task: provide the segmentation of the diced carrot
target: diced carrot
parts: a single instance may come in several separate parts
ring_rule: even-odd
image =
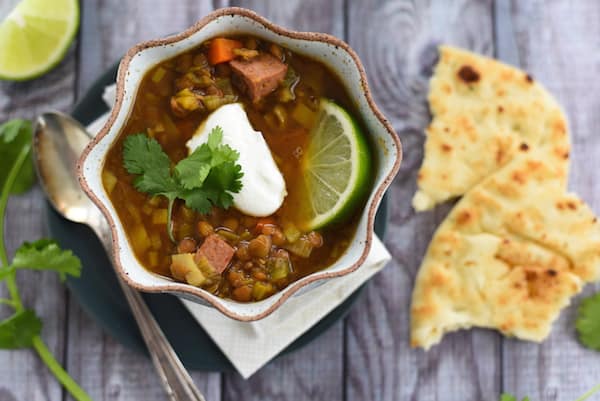
[[[263,227],[269,225],[275,225],[276,223],[275,219],[272,217],[264,217],[258,219],[255,229],[255,232],[259,233],[262,232]]]
[[[214,65],[222,63],[227,62],[234,59],[235,57],[233,50],[238,48],[242,48],[242,43],[236,40],[229,39],[223,38],[214,38],[210,43],[208,54],[208,59],[210,64]]]

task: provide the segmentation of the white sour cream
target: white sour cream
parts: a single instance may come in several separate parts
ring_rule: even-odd
[[[239,152],[239,158],[237,162],[241,167],[243,174],[241,192],[233,194],[233,203],[238,210],[248,215],[259,217],[271,215],[281,206],[287,193],[284,179],[275,162],[261,132],[254,130],[250,123],[241,103],[235,103],[222,106],[216,110],[201,124],[192,137],[186,144],[190,153],[202,144],[207,142],[210,131],[217,125],[223,129],[223,142]]]

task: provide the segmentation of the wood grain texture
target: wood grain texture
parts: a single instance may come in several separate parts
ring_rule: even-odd
[[[600,188],[598,184],[598,173],[600,169],[600,137],[597,132],[600,125],[600,81],[596,78],[600,67],[598,52],[600,48],[600,1],[558,2],[532,1],[528,2],[512,1],[510,5],[513,24],[521,67],[528,71],[554,94],[565,109],[569,117],[572,137],[571,167],[569,188],[588,202],[596,213],[600,213]],[[503,345],[504,389],[518,395],[529,395],[531,399],[540,401],[573,400],[599,382],[600,354],[583,348],[577,343],[574,327],[577,306],[582,297],[578,297],[555,324],[550,338],[540,345],[508,340]],[[588,286],[584,294],[592,293],[593,286]],[[594,399],[600,399],[597,394]]]
[[[67,110],[73,101],[74,96],[76,69],[76,51],[73,47],[59,66],[44,77],[29,82],[19,83],[0,82],[0,122],[10,118],[33,118],[40,112],[49,108]],[[24,305],[35,310],[44,323],[42,338],[59,361],[63,361],[65,346],[65,289],[60,283],[57,275],[47,272],[24,271],[19,273],[17,278]],[[0,401],[21,401],[61,400],[62,389],[38,358],[34,351],[26,350],[6,351],[0,350]],[[11,199],[8,206],[5,231],[9,258],[23,241],[38,239],[46,235],[45,221],[41,218],[43,207],[43,197],[39,186],[25,194]],[[5,296],[6,292],[4,284],[0,284],[0,297]],[[8,312],[8,308],[0,308],[0,316],[4,317]]]
[[[56,70],[30,83],[0,83],[0,121],[17,116],[30,118],[49,107],[67,111],[101,73],[136,42],[180,31],[214,8],[233,5],[251,8],[277,23],[293,29],[328,32],[345,39],[362,57],[376,101],[401,136],[405,151],[402,168],[391,189],[392,207],[387,244],[395,259],[370,285],[345,322],[340,322],[301,351],[272,362],[247,381],[235,374],[192,373],[208,401],[333,400],[363,401],[496,400],[502,390],[536,401],[572,401],[598,381],[599,354],[584,349],[576,342],[573,324],[578,299],[559,319],[549,340],[541,345],[503,339],[493,331],[475,330],[448,335],[439,346],[426,353],[408,348],[410,299],[415,273],[435,228],[450,208],[450,204],[415,216],[409,202],[416,188],[415,175],[422,158],[423,130],[429,120],[425,97],[438,43],[449,43],[520,63],[555,94],[570,116],[573,139],[571,187],[600,214],[600,186],[595,179],[600,168],[600,138],[595,131],[600,125],[600,82],[596,76],[600,68],[600,3],[595,0],[568,1],[466,0],[285,0],[253,1],[205,0],[86,0],[82,3],[82,22],[78,42]],[[26,271],[19,276],[26,305],[34,307],[46,322],[43,335],[52,351],[95,400],[165,400],[149,360],[121,346],[98,327],[69,296],[53,274]],[[69,399],[32,351],[0,351],[0,401],[28,401]],[[7,234],[9,253],[23,240],[37,238],[46,234],[41,190],[37,189],[9,203]]]
[[[343,355],[344,325],[340,322],[335,325],[323,336],[300,351],[273,362],[245,382],[238,374],[224,374],[223,383],[224,392],[223,401],[251,400],[264,401],[276,400],[285,401],[339,400],[343,399]],[[324,2],[319,0],[269,1],[257,1],[219,2],[219,6],[235,5],[250,8],[274,22],[295,30],[316,31],[330,33],[343,38],[344,31],[343,4],[341,0]]]
[[[186,1],[168,2],[156,0],[130,1],[112,0],[108,1],[86,0],[82,4],[82,29],[80,35],[80,58],[78,66],[78,94],[82,95],[98,76],[122,56],[132,46],[141,41],[165,36],[183,30],[213,9],[211,1]],[[85,314],[75,300],[71,299],[69,303],[68,357],[67,364],[74,377],[90,394],[94,400],[137,400],[152,401],[165,399],[164,391],[159,383],[150,360],[125,348],[103,332],[93,320]],[[207,400],[219,400],[221,389],[220,374],[212,373],[193,372],[192,376]]]
[[[394,258],[393,262],[370,283],[366,296],[351,313],[348,324],[346,351],[347,377],[346,388],[347,400],[461,400],[494,400],[500,390],[500,339],[494,332],[475,330],[447,335],[441,344],[427,353],[409,348],[409,311],[414,278],[428,243],[435,229],[448,212],[448,204],[431,212],[415,214],[410,202],[416,188],[416,173],[422,159],[423,131],[429,120],[426,98],[428,80],[437,56],[436,45],[440,43],[454,44],[485,54],[493,53],[492,6],[490,1],[374,1],[349,2],[349,42],[363,60],[376,102],[395,127],[403,143],[404,158],[400,173],[392,185],[392,212],[386,243]]]

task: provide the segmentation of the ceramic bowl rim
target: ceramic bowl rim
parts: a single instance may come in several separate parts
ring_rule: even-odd
[[[286,29],[269,21],[251,10],[237,7],[230,7],[217,10],[207,15],[189,28],[178,34],[164,38],[142,42],[132,47],[120,62],[117,79],[116,101],[107,121],[101,130],[88,145],[82,154],[77,164],[78,174],[81,187],[108,220],[112,235],[112,258],[118,275],[130,286],[140,291],[152,293],[177,293],[200,298],[207,302],[228,317],[242,321],[251,321],[264,318],[280,307],[284,302],[300,289],[317,281],[346,275],[354,271],[363,264],[370,251],[374,232],[374,220],[377,209],[385,192],[398,172],[402,158],[402,147],[399,139],[393,128],[375,104],[372,98],[365,71],[356,53],[343,41],[329,34],[312,32],[303,32]],[[136,54],[148,48],[161,47],[184,40],[202,29],[214,20],[225,16],[236,16],[248,18],[278,35],[292,39],[326,43],[342,49],[351,57],[360,76],[360,86],[371,111],[384,127],[394,144],[393,165],[379,186],[371,191],[372,197],[368,206],[367,233],[363,250],[358,260],[348,267],[334,272],[323,271],[315,273],[303,280],[294,282],[284,289],[279,299],[265,310],[255,315],[242,315],[217,302],[212,295],[203,289],[176,282],[148,286],[137,282],[126,273],[121,263],[119,237],[115,221],[118,217],[113,215],[87,182],[83,166],[92,149],[107,135],[114,124],[124,104],[125,80],[131,61]],[[127,241],[126,237],[121,240]]]

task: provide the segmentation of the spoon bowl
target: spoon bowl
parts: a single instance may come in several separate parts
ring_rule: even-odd
[[[33,148],[33,156],[37,172],[44,191],[55,209],[69,220],[94,226],[104,219],[98,209],[89,199],[81,189],[76,172],[76,165],[79,157],[91,139],[86,130],[77,121],[66,115],[59,112],[47,112],[38,117],[35,126]]]

